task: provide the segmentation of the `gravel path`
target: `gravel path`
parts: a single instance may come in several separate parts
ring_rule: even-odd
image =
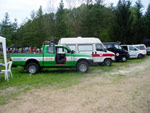
[[[150,113],[150,57],[143,62],[139,64],[132,64],[110,73],[111,72],[104,73],[104,76],[94,76],[96,77],[90,78],[86,78],[84,81],[77,85],[75,85],[71,87],[63,89],[57,89],[47,88],[43,89],[33,90],[20,96],[20,99],[16,101],[15,100],[3,106],[0,106],[0,113]],[[94,72],[96,73],[98,74],[98,72]]]

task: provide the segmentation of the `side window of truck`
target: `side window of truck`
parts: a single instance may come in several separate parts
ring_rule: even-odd
[[[53,54],[55,51],[54,52],[55,48],[56,47],[50,46],[47,47],[47,52]]]
[[[129,48],[132,52],[133,51],[135,50],[133,46],[129,46]]]
[[[79,52],[83,52],[86,51],[84,52],[89,51],[93,51],[93,47],[92,44],[81,44],[77,46],[79,47],[78,48]]]

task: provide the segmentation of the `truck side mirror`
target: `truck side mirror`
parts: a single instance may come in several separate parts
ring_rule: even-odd
[[[107,52],[107,49],[104,49],[104,52]]]
[[[75,53],[74,49],[73,51],[72,49],[71,54]]]

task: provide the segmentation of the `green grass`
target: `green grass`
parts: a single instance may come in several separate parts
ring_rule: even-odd
[[[123,66],[127,66],[132,63],[140,63],[149,57],[147,57],[143,59],[138,59],[128,60],[128,61],[123,63],[121,62],[115,62],[111,65],[113,66],[94,66],[90,68],[89,73],[80,73],[75,71],[77,70],[73,69],[69,69],[65,68],[61,69],[52,69],[54,68],[48,69],[43,69],[42,72],[41,72],[37,74],[31,75],[27,73],[26,72],[22,67],[12,68],[13,76],[13,78],[10,77],[8,82],[4,80],[4,76],[2,73],[0,80],[0,105],[6,104],[7,103],[12,99],[17,99],[17,96],[21,94],[31,90],[32,89],[42,88],[48,86],[50,86],[56,88],[66,88],[79,83],[83,80],[81,79],[88,77],[95,72],[97,75],[95,76],[102,76],[104,72],[110,72],[113,70],[118,69]],[[121,78],[123,77],[119,75],[120,76],[115,78],[117,79]],[[96,70],[101,70],[98,72],[96,72]],[[1,66],[0,68],[2,68]]]

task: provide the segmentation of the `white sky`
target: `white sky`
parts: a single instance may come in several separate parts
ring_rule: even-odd
[[[53,12],[57,10],[57,8],[59,5],[60,0],[0,0],[0,23],[1,21],[4,17],[4,16],[7,11],[9,14],[9,18],[10,16],[11,21],[13,21],[15,17],[17,19],[19,24],[20,24],[25,21],[26,17],[29,18],[30,18],[31,13],[33,10],[36,11],[39,9],[40,5],[42,6],[44,12]],[[85,1],[83,0],[64,0],[64,4],[65,8],[71,8],[75,6],[75,7],[79,6],[80,2]],[[118,0],[103,0],[105,1],[104,3],[108,5],[111,3],[113,3],[116,7],[116,5],[118,2]],[[150,2],[150,0],[141,0],[144,7],[144,11],[146,10],[148,5]],[[134,5],[136,0],[130,0],[132,1],[132,5]],[[75,2],[70,2],[70,1],[74,1]]]

